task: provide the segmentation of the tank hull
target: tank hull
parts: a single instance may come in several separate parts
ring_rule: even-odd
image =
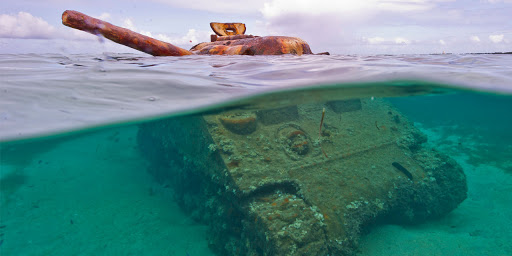
[[[148,169],[159,181],[171,183],[176,191],[176,198],[180,205],[197,220],[210,224],[210,246],[220,255],[355,255],[362,231],[382,222],[416,223],[448,213],[466,198],[467,188],[464,172],[458,164],[447,156],[425,146],[426,137],[385,100],[355,99],[316,104],[308,104],[265,110],[182,117],[148,123],[140,127],[138,139],[140,149],[153,165]],[[322,127],[318,127],[323,107],[326,112]]]

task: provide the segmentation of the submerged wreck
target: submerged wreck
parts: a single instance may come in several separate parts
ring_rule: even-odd
[[[161,183],[170,184],[181,207],[196,220],[209,225],[209,245],[219,255],[233,256],[246,255],[308,255],[315,256],[356,254],[360,237],[374,226],[383,223],[413,224],[444,215],[457,207],[467,196],[466,178],[462,169],[452,158],[426,146],[426,136],[389,103],[378,99],[339,99],[325,102],[283,106],[271,108],[177,117],[149,122],[139,126],[137,140],[140,151],[150,162],[149,172]],[[63,24],[95,34],[100,34],[109,39],[156,56],[166,55],[179,56],[191,54],[310,54],[311,50],[305,42],[297,38],[283,37],[257,37],[244,35],[245,27],[241,23],[211,24],[216,33],[210,42],[199,44],[187,50],[127,30],[73,11],[63,13]]]
[[[444,215],[457,207],[467,196],[466,177],[461,167],[451,158],[424,145],[426,137],[392,106],[383,100],[352,99],[290,106],[283,108],[180,117],[147,123],[140,126],[138,134],[138,144],[142,153],[150,162],[149,172],[160,182],[170,184],[175,189],[176,199],[183,209],[198,221],[209,225],[210,247],[219,255],[277,255],[356,255],[360,237],[374,226],[383,223],[413,224]],[[320,115],[322,108],[327,112],[319,129]]]

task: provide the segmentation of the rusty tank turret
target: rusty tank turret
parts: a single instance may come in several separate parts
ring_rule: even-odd
[[[62,15],[62,21],[64,25],[96,35],[101,35],[106,38],[115,42],[155,56],[180,56],[196,54],[233,55],[269,55],[292,54],[302,55],[303,54],[313,54],[308,44],[300,38],[281,36],[264,36],[264,37],[249,35],[245,35],[246,28],[244,23],[222,23],[212,22],[210,25],[216,34],[211,36],[211,42],[200,43],[188,50],[176,46],[135,32],[86,15],[76,11],[67,10]]]

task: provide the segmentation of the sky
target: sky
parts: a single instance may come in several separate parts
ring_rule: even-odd
[[[504,52],[512,52],[512,0],[331,0],[239,0],[235,1],[219,0],[27,0],[0,0],[0,54],[41,53],[69,53],[136,52],[131,49],[62,25],[61,16],[64,10],[76,10],[86,14],[187,49],[198,43],[210,41],[210,22],[241,22],[247,25],[246,34],[263,36],[276,35],[299,37],[308,42],[313,52],[329,51],[333,54],[358,54],[363,55],[380,54]]]

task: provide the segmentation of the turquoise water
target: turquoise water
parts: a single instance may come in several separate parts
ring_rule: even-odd
[[[253,197],[272,201],[273,192],[262,190],[233,197],[227,189],[208,202],[209,189],[233,181],[209,181],[196,172],[203,165],[188,160],[203,152],[221,157],[231,157],[225,168],[246,172],[253,172],[242,159],[236,159],[238,141],[228,142],[230,138],[237,138],[242,143],[249,143],[244,158],[250,158],[253,139],[266,140],[258,131],[291,124],[300,125],[308,140],[303,143],[297,136],[289,144],[292,151],[282,151],[269,140],[269,155],[256,155],[250,165],[277,171],[287,165],[282,158],[310,157],[314,172],[296,178],[305,184],[323,173],[322,164],[340,164],[350,161],[349,148],[338,146],[368,130],[358,143],[377,143],[372,136],[393,136],[394,132],[415,128],[429,139],[421,145],[429,152],[434,149],[457,162],[464,172],[467,183],[467,199],[436,216],[406,220],[402,213],[390,211],[379,218],[373,218],[346,241],[358,241],[351,252],[360,255],[511,255],[512,191],[512,110],[510,56],[371,56],[367,57],[339,56],[329,59],[292,57],[262,59],[222,57],[198,58],[150,58],[140,57],[106,58],[102,56],[2,56],[2,71],[6,78],[2,83],[2,141],[0,145],[0,254],[5,255],[221,255],[246,248],[236,243],[248,238],[246,232],[258,232],[272,226],[270,214],[261,224],[240,226],[235,220],[252,221],[254,213],[242,206]],[[224,115],[234,116],[238,128],[245,114],[279,108],[285,115],[271,114],[281,120],[267,122],[264,115],[257,114],[256,132],[244,126],[241,132],[225,126],[224,143],[198,149],[182,141],[187,135],[179,136],[184,129],[193,138],[215,137],[221,127],[212,125]],[[418,182],[420,168],[399,160],[415,177],[412,181],[389,165],[379,173],[381,154],[371,155],[371,149],[352,157],[362,157],[361,164],[374,162],[376,173],[370,184],[377,184],[389,177],[411,183]],[[312,204],[324,202],[322,196],[336,200],[326,184],[320,197],[276,184],[278,195],[291,194]],[[318,207],[325,225],[312,226],[328,234],[337,217],[349,224],[349,217],[326,214],[329,210]],[[337,112],[332,102],[360,99],[361,109]],[[353,181],[364,180],[366,169],[351,165],[349,172],[360,173]],[[221,198],[241,200],[227,210]],[[298,106],[298,119],[287,119],[295,113],[281,107]],[[327,244],[328,249],[317,255],[341,255]],[[351,215],[354,204],[338,206]],[[326,109],[325,121],[318,132],[322,109]],[[255,252],[279,255],[276,251],[264,251],[263,246]],[[407,149],[396,154],[401,157],[415,151]],[[251,183],[258,184],[260,177],[253,173]],[[217,234],[229,234],[229,240],[218,239]],[[215,170],[214,161],[202,169]],[[283,244],[281,249],[287,251],[293,244]],[[255,214],[267,214],[265,207]],[[418,79],[429,74],[433,79]],[[325,180],[337,180],[332,175]],[[297,221],[287,226],[297,227]]]

